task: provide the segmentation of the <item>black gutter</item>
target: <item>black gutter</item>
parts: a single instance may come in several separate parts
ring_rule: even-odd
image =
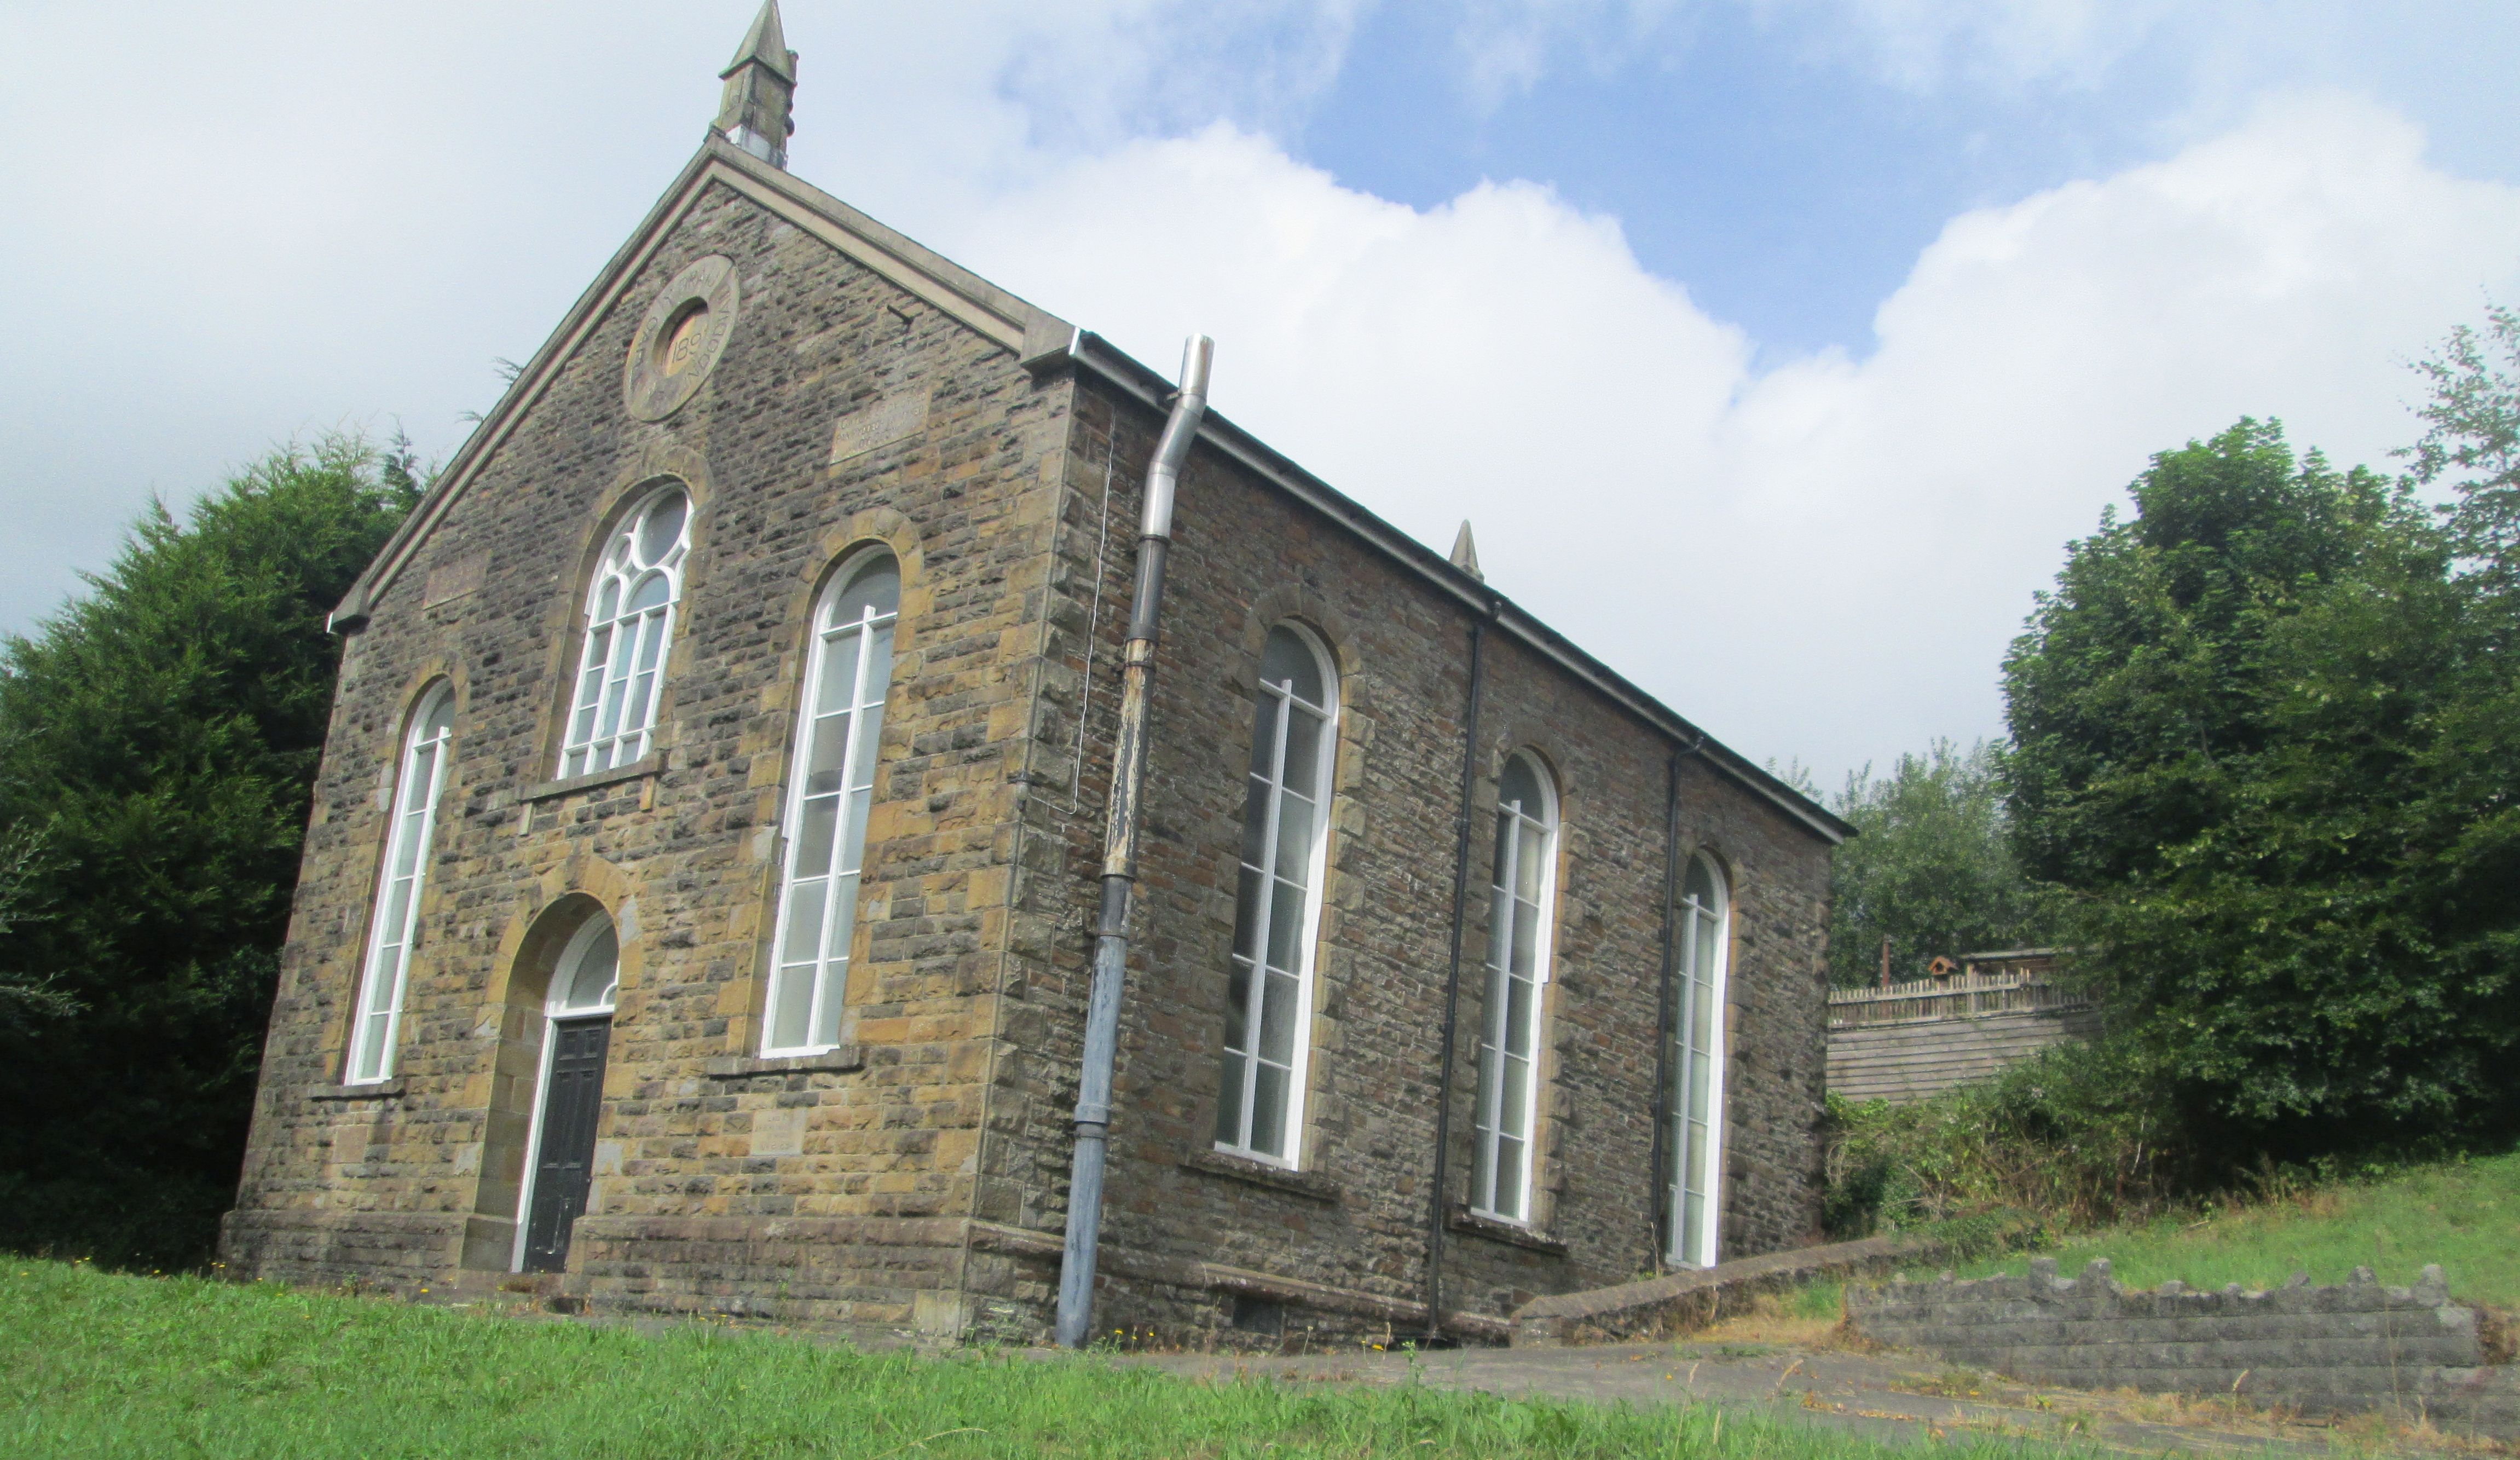
[[[1199,434],[1211,447],[1359,535],[1429,583],[1559,665],[1677,744],[1703,754],[1718,772],[1761,797],[1833,845],[1854,835],[1854,827],[1721,743],[1527,612],[1212,410],[1203,419]],[[1165,409],[1171,383],[1093,332],[1079,330],[1064,354],[1052,354],[1027,363],[1039,371],[1074,362],[1160,412]]]

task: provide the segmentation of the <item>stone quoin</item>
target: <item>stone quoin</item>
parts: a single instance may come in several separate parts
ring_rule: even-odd
[[[909,1328],[938,1339],[1038,1340],[1055,1300],[1141,489],[1173,384],[1092,335],[990,285],[783,170],[797,68],[771,3],[744,39],[718,124],[333,616],[343,655],[240,1191],[222,1245],[236,1275],[411,1289],[533,1279],[588,1307]],[[1845,826],[1561,638],[1482,578],[1465,530],[1452,558],[1419,545],[1232,424],[1232,340],[1183,476],[1150,703],[1147,788],[1102,1227],[1098,1327],[1257,1341],[1424,1330],[1498,1339],[1520,1301],[1803,1244],[1818,1227],[1829,856]]]

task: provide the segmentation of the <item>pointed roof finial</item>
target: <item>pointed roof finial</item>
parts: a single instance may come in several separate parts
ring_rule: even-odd
[[[732,62],[721,74],[725,82],[721,110],[714,126],[737,146],[774,166],[785,167],[787,140],[794,129],[791,113],[799,57],[786,46],[777,0],[766,0]]]
[[[1465,518],[1462,524],[1450,555],[1450,563],[1484,583],[1484,574],[1480,570],[1470,524]]]

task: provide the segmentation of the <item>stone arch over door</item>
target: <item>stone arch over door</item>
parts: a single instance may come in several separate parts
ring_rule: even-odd
[[[501,944],[483,1024],[494,1028],[496,1041],[482,1101],[483,1120],[475,1196],[467,1225],[461,1263],[466,1269],[507,1271],[512,1268],[540,1079],[552,979],[570,940],[593,917],[606,916],[613,923],[620,945],[620,983],[624,993],[644,983],[635,896],[628,878],[600,859],[579,856],[545,877],[517,912]]]

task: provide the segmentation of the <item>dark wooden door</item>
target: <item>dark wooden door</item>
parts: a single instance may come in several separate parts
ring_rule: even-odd
[[[573,1222],[584,1211],[589,1194],[611,1018],[554,1021],[551,1036],[555,1043],[544,1099],[523,1266],[526,1271],[553,1272],[564,1270]]]

